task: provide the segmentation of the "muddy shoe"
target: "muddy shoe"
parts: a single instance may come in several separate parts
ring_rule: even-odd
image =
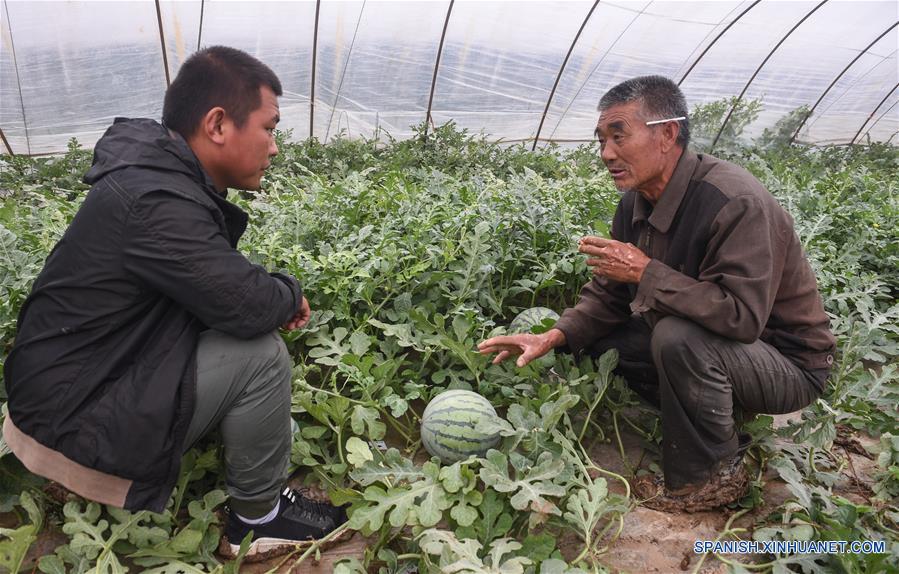
[[[748,489],[749,477],[742,462],[724,464],[708,483],[694,488],[689,487],[675,491],[668,490],[661,475],[645,476],[637,478],[632,485],[636,498],[644,499],[643,506],[656,510],[667,512],[697,512],[714,509],[734,502],[742,498]]]
[[[250,562],[261,560],[289,552],[299,547],[308,547],[325,537],[346,521],[346,515],[343,509],[312,500],[291,489],[285,489],[280,498],[280,504],[277,516],[271,521],[256,525],[247,524],[229,508],[224,536],[220,545],[220,553],[227,558],[232,559],[238,555],[241,541],[249,532],[253,532],[252,541],[244,560]],[[344,538],[330,541],[332,544]]]

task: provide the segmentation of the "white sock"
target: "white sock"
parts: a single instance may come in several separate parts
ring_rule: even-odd
[[[277,517],[280,506],[280,499],[275,507],[267,514],[259,518],[253,519],[249,519],[237,514],[239,519],[246,524],[251,525],[258,525],[263,524],[269,522],[273,520]]]

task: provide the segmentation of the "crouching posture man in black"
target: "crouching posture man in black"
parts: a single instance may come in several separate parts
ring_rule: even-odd
[[[553,329],[543,334],[496,337],[480,343],[481,353],[498,353],[495,363],[517,353],[519,367],[557,347],[597,356],[612,348],[619,350],[619,371],[639,394],[661,407],[664,476],[639,479],[634,490],[651,508],[696,511],[732,502],[743,495],[749,480],[741,462],[744,445],[735,428],[734,407],[750,413],[786,413],[808,406],[823,390],[836,348],[811,267],[805,257],[789,216],[753,175],[735,165],[688,149],[689,123],[685,98],[674,83],[660,76],[634,78],[615,86],[601,99],[597,132],[603,160],[622,196],[612,224],[612,240],[585,236],[579,250],[587,255],[595,277],[582,289],[578,305],[565,311]]]
[[[164,96],[163,125],[148,119],[117,119],[96,146],[93,165],[84,179],[93,186],[67,231],[51,253],[20,313],[16,341],[4,368],[10,407],[2,434],[14,453],[28,468],[89,499],[131,510],[163,511],[177,479],[181,454],[211,429],[221,430],[230,503],[224,552],[234,554],[246,533],[255,531],[250,554],[272,553],[290,544],[322,538],[346,520],[343,510],[284,489],[291,445],[291,360],[276,329],[298,329],[307,323],[311,310],[296,278],[254,266],[235,248],[247,224],[247,214],[226,199],[227,188],[256,189],[277,148],[272,134],[279,120],[280,81],[268,67],[242,51],[214,46],[191,56]]]

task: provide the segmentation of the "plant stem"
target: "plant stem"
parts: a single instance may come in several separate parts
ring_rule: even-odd
[[[602,399],[609,385],[607,380],[607,383],[600,393],[598,393],[597,396],[591,404],[587,414],[587,416],[581,431],[578,438],[579,442],[582,442],[586,431],[592,418],[593,411]]]
[[[629,461],[625,453],[621,436],[618,425],[617,418],[617,410],[612,410],[613,418],[613,424],[617,442],[619,449],[620,454],[623,463],[631,475],[635,474],[634,470],[631,466]]]
[[[742,529],[731,530],[731,526],[736,519],[748,513],[751,509],[747,508],[733,514],[727,521],[722,532],[717,536],[714,542],[718,542],[725,536],[738,533],[746,530],[741,528]],[[698,574],[708,554],[703,554],[693,571],[692,574]],[[716,552],[715,556],[720,558]]]

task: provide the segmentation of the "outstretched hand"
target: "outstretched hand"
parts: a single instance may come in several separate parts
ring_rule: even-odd
[[[282,329],[290,331],[304,327],[308,322],[311,316],[311,311],[310,306],[304,295],[303,297],[300,306],[295,315],[282,326]]]
[[[514,355],[519,355],[515,365],[523,367],[532,361],[546,354],[554,348],[565,344],[565,335],[559,329],[551,329],[545,333],[537,335],[533,334],[519,334],[493,337],[482,342],[478,346],[478,351],[482,354],[498,353],[491,363],[497,364]]]

